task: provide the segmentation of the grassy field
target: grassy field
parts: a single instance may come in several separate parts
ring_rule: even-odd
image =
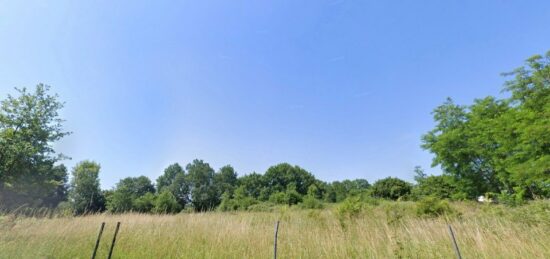
[[[447,227],[448,222],[454,228],[463,258],[550,258],[550,214],[548,201],[541,201],[535,204],[518,208],[508,208],[498,205],[483,205],[456,203],[451,206],[459,212],[459,216],[431,218],[418,217],[415,213],[415,204],[407,202],[389,202],[374,206],[365,206],[357,216],[339,214],[334,207],[317,210],[305,210],[281,207],[269,212],[220,212],[168,215],[146,215],[134,214],[112,215],[104,214],[81,217],[33,218],[18,218],[12,215],[0,217],[0,258],[90,258],[101,221],[107,223],[97,258],[106,258],[117,220],[122,222],[113,258],[272,258],[274,223],[280,219],[278,258],[455,258]]]

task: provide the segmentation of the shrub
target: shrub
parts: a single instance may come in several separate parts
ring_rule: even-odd
[[[181,210],[181,206],[180,205],[177,201],[175,197],[170,191],[166,190],[164,190],[157,198],[155,202],[154,212],[159,213],[176,213],[180,211]]]
[[[452,177],[445,175],[441,175],[437,176],[429,176],[419,180],[418,184],[413,188],[412,193],[414,198],[419,199],[426,196],[431,196],[436,197],[440,199],[449,199],[455,192],[456,188],[452,181]]]
[[[498,202],[506,205],[509,206],[513,207],[525,204],[525,201],[523,197],[523,192],[515,193],[513,194],[505,191],[501,193],[497,196],[497,198]]]
[[[119,188],[110,195],[107,200],[107,206],[106,206],[109,212],[116,213],[121,213],[125,212],[130,211],[132,210],[133,196],[131,192],[128,188]]]
[[[433,217],[437,217],[443,215],[453,215],[457,213],[450,205],[446,200],[440,200],[439,198],[432,196],[426,196],[417,202],[416,211],[417,215],[420,216]]]
[[[144,195],[136,199],[133,203],[133,207],[135,211],[144,213],[151,212],[155,206],[155,202],[156,196],[152,193],[149,192]]]
[[[315,198],[315,197],[308,195],[304,198],[304,199],[302,203],[300,205],[301,208],[308,209],[321,209],[324,207],[322,202]]]
[[[349,197],[340,204],[337,208],[337,214],[342,217],[352,218],[358,216],[360,213],[363,207],[363,205],[360,201],[359,197]]]
[[[276,192],[278,193],[274,193],[269,196],[269,201],[276,204],[287,204],[287,198],[284,192]]]
[[[397,178],[388,177],[377,181],[372,185],[371,189],[371,193],[373,197],[395,200],[397,200],[410,194],[412,186],[411,184],[402,180]]]

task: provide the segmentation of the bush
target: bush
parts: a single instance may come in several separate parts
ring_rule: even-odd
[[[156,197],[153,193],[149,192],[133,201],[133,206],[135,211],[145,213],[150,212],[154,209]]]
[[[110,195],[107,200],[107,206],[106,206],[109,212],[116,213],[121,213],[125,212],[130,211],[132,210],[133,196],[131,192],[128,188],[119,188]]]
[[[180,205],[177,201],[175,197],[170,191],[166,190],[164,190],[157,198],[155,202],[154,212],[159,213],[176,213],[180,211],[181,210],[181,206]]]
[[[436,197],[440,199],[449,199],[456,191],[456,187],[453,183],[452,177],[445,175],[440,175],[438,176],[429,176],[425,178],[419,180],[418,184],[413,188],[412,193],[414,198],[419,199],[426,196],[431,196]]]
[[[432,196],[428,196],[423,198],[417,202],[416,211],[417,215],[420,216],[433,217],[437,217],[443,215],[453,215],[457,213],[450,205],[446,200],[440,200],[439,198]]]
[[[278,193],[274,193],[269,196],[269,202],[271,202],[277,204],[287,204],[286,196],[284,192],[276,192]]]
[[[513,207],[525,204],[525,201],[523,197],[523,192],[516,193],[512,194],[507,192],[501,192],[497,197],[498,202],[506,205],[509,206]]]
[[[397,178],[388,177],[377,181],[372,185],[371,189],[371,193],[373,197],[395,200],[397,200],[410,194],[412,186],[411,184],[402,180]]]
[[[322,202],[315,198],[315,197],[308,195],[304,198],[304,199],[302,203],[300,205],[301,208],[308,209],[321,209],[324,207]]]
[[[337,208],[337,213],[340,217],[344,217],[351,218],[358,216],[362,210],[363,206],[363,205],[360,201],[359,197],[349,197],[340,204]]]

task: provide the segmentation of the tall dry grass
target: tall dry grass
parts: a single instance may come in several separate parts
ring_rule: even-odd
[[[16,218],[12,216],[5,216],[0,219],[0,258],[90,258],[101,221],[107,223],[100,246],[97,258],[106,258],[117,220],[122,223],[114,252],[114,258],[272,258],[274,224],[277,220],[281,221],[279,233],[278,252],[280,258],[455,258],[447,227],[448,222],[453,226],[463,258],[550,258],[550,224],[544,217],[533,222],[507,217],[469,205],[454,205],[462,213],[461,217],[422,218],[410,213],[413,204],[404,203],[401,210],[391,206],[368,207],[356,217],[340,218],[332,208],[321,210],[304,210],[280,209],[274,212],[246,212],[226,213],[216,212],[196,214],[158,215],[129,214],[117,215],[102,214],[83,217],[37,218]]]

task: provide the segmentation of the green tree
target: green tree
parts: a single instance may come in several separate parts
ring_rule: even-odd
[[[160,194],[165,189],[170,191],[174,196],[182,208],[183,208],[189,203],[190,199],[190,185],[188,177],[185,173],[184,169],[177,163],[176,163],[169,166],[164,170],[164,174],[160,176],[157,180],[157,190]]]
[[[173,163],[175,164],[170,165],[164,170],[164,174],[158,177],[156,181],[157,181],[157,188],[159,193],[165,188],[171,185],[174,180],[175,180],[176,176],[181,174],[185,174],[185,173],[184,169],[177,163]]]
[[[221,196],[218,191],[218,189],[214,182],[214,177],[215,173],[208,163],[201,160],[196,159],[185,167],[188,173],[188,180],[190,185],[191,203],[196,211],[207,211],[216,208],[220,202]]]
[[[232,166],[228,165],[225,166],[221,168],[220,168],[219,172],[214,176],[214,180],[220,194],[228,193],[231,196],[233,196],[234,191],[237,187],[237,174]]]
[[[117,183],[116,187],[113,191],[112,195],[107,199],[107,209],[112,212],[119,213],[134,210],[138,211],[138,209],[134,207],[136,200],[149,193],[154,193],[155,189],[149,178],[143,176],[138,177],[128,177],[121,180]]]
[[[59,110],[63,107],[63,103],[58,100],[58,96],[49,94],[49,86],[38,84],[33,92],[29,92],[26,88],[16,90],[20,96],[15,97],[8,95],[7,99],[1,101],[0,106],[0,203],[8,209],[25,205],[34,207],[45,206],[55,206],[66,197],[58,197],[63,194],[66,182],[66,172],[54,165],[65,156],[57,154],[53,148],[53,144],[68,134],[62,127],[63,120],[58,115]]]
[[[147,213],[148,212],[152,212],[155,206],[156,198],[155,194],[149,192],[144,195],[138,198],[133,201],[133,209],[137,212]]]
[[[283,163],[271,167],[267,170],[263,177],[263,181],[265,184],[265,186],[269,188],[270,193],[283,192],[287,190],[290,185],[294,186],[296,191],[301,195],[306,195],[308,190],[309,186],[315,183],[315,178],[312,174],[298,166],[293,166],[287,163]]]
[[[106,200],[106,207],[108,211],[115,213],[121,213],[131,211],[133,208],[133,204],[136,197],[133,193],[131,189],[126,186],[116,188],[112,193]]]
[[[105,202],[103,194],[100,189],[99,177],[100,165],[94,162],[85,160],[79,163],[73,168],[72,173],[73,178],[71,180],[69,196],[75,214],[78,215],[97,212],[104,210],[105,206]]]
[[[269,193],[266,188],[263,195],[263,199],[260,199],[260,196],[266,185],[264,183],[264,178],[259,174],[254,172],[250,174],[242,176],[243,177],[238,178],[238,186],[242,187],[243,192],[246,196],[265,201],[269,198]]]
[[[126,188],[130,191],[132,196],[136,197],[140,197],[146,194],[147,193],[154,193],[155,189],[151,181],[148,177],[144,176],[141,176],[137,177],[128,177],[121,180],[117,184],[116,189],[125,188]]]
[[[167,190],[163,190],[158,196],[155,201],[155,203],[153,211],[157,213],[176,213],[180,211],[181,210],[181,206],[180,205],[177,201],[175,196],[169,191]]]
[[[471,106],[459,106],[449,100],[434,110],[435,128],[422,137],[423,147],[434,154],[433,166],[441,166],[445,174],[451,175],[458,189],[470,198],[490,192],[498,192],[516,195],[520,199],[525,198],[550,197],[550,53],[544,57],[538,55],[527,59],[527,65],[504,75],[513,76],[513,80],[506,81],[504,90],[511,94],[510,98],[499,100],[491,96],[481,99],[476,99]]]
[[[452,177],[448,175],[441,175],[437,176],[426,176],[422,179],[417,180],[417,185],[413,187],[412,194],[416,199],[420,199],[423,197],[430,196],[435,197],[441,199],[452,199],[450,198],[458,199],[461,197],[466,196],[466,194],[460,193],[455,186],[454,181]]]
[[[388,177],[377,181],[372,185],[371,192],[374,197],[388,199],[396,200],[400,198],[404,197],[410,194],[412,187],[413,186],[409,183],[400,179],[391,177]]]

